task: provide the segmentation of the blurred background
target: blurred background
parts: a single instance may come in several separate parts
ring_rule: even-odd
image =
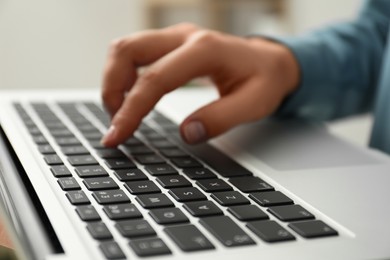
[[[32,1],[13,0],[0,0],[0,89],[47,88],[100,88],[101,74],[109,43],[115,38],[148,28],[159,28],[184,21],[196,23],[202,26],[238,35],[258,34],[295,36],[325,25],[351,19],[357,14],[361,1],[357,0],[192,0],[39,0]],[[332,123],[331,130],[359,144],[366,144],[371,121],[370,117],[365,116]]]
[[[360,0],[212,0],[79,0],[37,0],[33,1],[13,0],[0,0],[0,88],[45,88],[64,87],[68,88],[95,87],[100,86],[101,72],[109,43],[114,38],[148,28],[159,28],[185,21],[195,23],[205,27],[239,35],[257,34],[284,35],[295,35],[332,23],[353,18],[358,11]]]

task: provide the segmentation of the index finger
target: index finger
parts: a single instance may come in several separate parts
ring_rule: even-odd
[[[223,64],[223,55],[220,55],[219,50],[206,42],[197,45],[190,41],[184,44],[161,59],[151,66],[137,81],[134,87],[128,94],[123,104],[114,117],[112,121],[112,127],[103,140],[103,143],[108,146],[115,146],[126,140],[137,128],[142,120],[153,108],[163,95],[171,91],[184,84],[195,77],[206,75],[212,75],[217,68],[216,64]]]
[[[151,30],[140,33],[114,41],[111,47],[106,64],[103,80],[102,95],[103,101],[111,116],[115,114],[123,102],[125,94],[133,85],[137,78],[137,67],[151,63],[173,50],[182,44],[186,36],[197,28],[187,24],[182,24],[159,30]]]

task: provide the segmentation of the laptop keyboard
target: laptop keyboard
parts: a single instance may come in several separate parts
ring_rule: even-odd
[[[98,244],[101,251],[107,259],[126,259],[123,247],[130,247],[133,252],[140,257],[164,255],[173,253],[164,240],[169,239],[181,250],[186,252],[215,249],[218,243],[224,247],[237,247],[252,246],[258,243],[252,238],[256,236],[266,243],[293,242],[299,237],[307,239],[319,237],[336,236],[338,232],[281,192],[208,144],[190,146],[182,142],[179,136],[177,125],[157,112],[152,112],[144,121],[134,135],[116,149],[104,147],[100,142],[104,131],[110,124],[109,116],[97,104],[89,102],[55,104],[55,109],[44,103],[35,103],[29,104],[42,122],[45,129],[41,129],[21,103],[14,105],[30,134],[33,141],[56,181],[81,221],[85,223],[85,229]],[[127,244],[115,240],[112,233],[118,233],[127,240]],[[141,208],[145,209],[151,220],[146,220],[141,212]],[[66,127],[69,120],[75,127]],[[167,234],[163,239],[159,232]],[[217,240],[210,241],[209,237],[213,237]],[[164,229],[155,229],[160,225]],[[103,213],[109,218],[102,218]]]

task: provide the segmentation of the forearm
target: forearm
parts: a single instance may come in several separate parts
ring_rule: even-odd
[[[319,120],[326,120],[371,110],[372,104],[380,71],[384,49],[386,44],[390,13],[390,2],[379,0],[373,0],[368,2],[356,22],[346,23],[310,34],[301,38],[289,39],[280,39],[282,43],[289,47],[298,61],[300,69],[300,83],[296,92],[287,98],[277,113],[280,116],[291,116]]]

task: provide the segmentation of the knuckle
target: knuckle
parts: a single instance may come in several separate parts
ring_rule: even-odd
[[[162,77],[160,76],[162,76],[160,72],[156,70],[148,70],[139,78],[140,84],[145,86],[147,87],[152,86],[156,84],[158,84]]]
[[[192,34],[189,39],[192,44],[199,46],[208,46],[206,47],[214,46],[219,41],[219,37],[218,33],[213,31],[207,30],[201,30]]]
[[[200,29],[200,27],[195,24],[187,22],[183,22],[178,24],[174,27],[181,29],[185,31],[192,32],[196,31]]]
[[[124,52],[128,47],[131,41],[129,39],[125,38],[120,38],[113,40],[110,44],[110,49],[111,53],[116,54],[120,54]]]

